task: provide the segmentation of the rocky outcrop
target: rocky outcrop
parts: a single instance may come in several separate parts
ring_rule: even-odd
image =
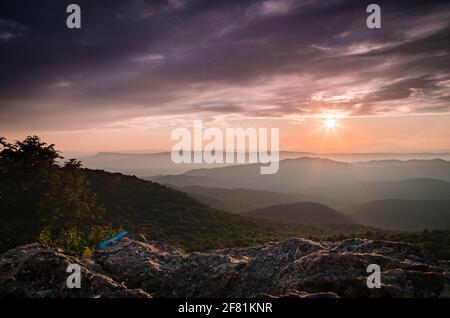
[[[293,239],[278,243],[270,243],[262,246],[242,249],[234,248],[204,252],[186,253],[181,250],[156,242],[143,243],[125,238],[111,244],[108,249],[97,251],[91,261],[76,259],[36,243],[16,248],[0,255],[0,296],[47,297],[276,297],[310,298],[315,297],[450,297],[450,281],[449,266],[432,259],[426,252],[414,246],[402,243],[356,239],[334,243],[328,242],[314,242],[302,239]],[[66,284],[66,268],[69,263],[80,264],[83,286],[79,289],[67,289]],[[366,270],[369,264],[378,264],[381,268],[381,288],[369,289],[365,283],[369,274]]]
[[[39,243],[35,243],[13,249],[1,255],[0,260],[0,296],[41,298],[43,297],[150,297],[150,295],[142,290],[136,289],[129,289],[123,284],[117,282],[110,277],[103,271],[99,265],[92,262],[76,259],[53,250]],[[82,279],[82,288],[76,289],[71,289],[67,288],[66,281],[69,274],[66,270],[69,264],[78,264],[80,267],[80,271]]]

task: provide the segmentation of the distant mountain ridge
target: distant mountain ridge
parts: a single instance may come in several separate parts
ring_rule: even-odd
[[[393,230],[408,230],[412,231],[428,229],[450,229],[450,200],[409,200],[389,199],[387,200],[380,200],[356,205],[346,209],[355,222],[369,226]]]
[[[155,151],[153,152],[102,152],[92,155],[85,155],[74,153],[78,159],[82,161],[85,167],[92,169],[99,169],[114,172],[118,172],[135,175],[141,177],[150,177],[165,174],[177,174],[186,172],[193,169],[221,167],[228,166],[231,164],[174,164],[171,159],[170,151]],[[409,160],[414,159],[427,160],[439,158],[446,160],[450,160],[450,152],[432,153],[317,153],[294,151],[280,151],[280,160],[287,159],[293,159],[307,156],[312,157],[344,162],[362,162],[373,161],[396,160]]]
[[[414,178],[395,181],[374,181],[350,183],[332,186],[314,187],[306,189],[302,194],[306,197],[312,197],[320,195],[320,202],[339,208],[346,207],[357,204],[371,201],[387,199],[406,199],[411,200],[415,199],[444,200],[450,198],[450,182],[438,179],[424,178]]]
[[[282,220],[292,222],[308,224],[348,224],[352,223],[351,219],[347,216],[325,205],[312,202],[300,202],[296,203],[275,205],[250,211],[243,214],[244,216],[260,217]]]
[[[450,181],[450,162],[439,159],[431,160],[419,160],[403,161],[376,167],[363,167],[353,164],[334,161],[326,159],[307,157],[303,157],[295,159],[281,159],[278,173],[270,175],[261,175],[259,169],[262,164],[253,164],[207,169],[197,169],[186,172],[181,176],[200,177],[206,177],[238,188],[241,187],[262,190],[289,192],[300,192],[306,188],[325,186],[334,186],[358,182],[381,181],[395,181],[414,178],[432,178]]]
[[[278,204],[299,202],[305,199],[302,195],[294,193],[282,193],[269,191],[265,191],[241,188],[234,188],[230,189],[210,187],[194,186],[190,186],[186,187],[180,187],[178,189],[187,193],[202,202],[216,208],[222,207],[225,211],[237,213],[241,213],[259,208]]]
[[[108,152],[100,152],[94,155],[81,157],[79,158],[83,163],[86,168],[104,170],[111,172],[118,172],[130,175],[135,175],[139,177],[152,177],[164,174],[178,174],[186,172],[193,169],[202,168],[224,167],[236,164],[234,163],[216,163],[212,164],[200,163],[187,163],[175,164],[171,158],[171,152],[163,151],[164,152],[140,153]],[[291,158],[296,158],[300,156],[309,155],[309,153],[299,152],[286,152],[282,151],[280,154],[280,159]],[[194,152],[190,152],[192,157]]]

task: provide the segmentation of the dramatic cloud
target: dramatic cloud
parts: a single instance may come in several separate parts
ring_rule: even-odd
[[[1,3],[0,11],[0,128],[6,130],[31,128],[53,130],[86,129],[130,124],[151,118],[180,118],[192,116],[214,119],[229,116],[241,117],[296,118],[333,113],[348,116],[369,116],[409,114],[450,113],[450,4],[446,1],[379,1],[382,11],[382,29],[366,28],[366,6],[371,2],[343,0],[267,0],[263,1],[205,0],[180,0],[158,1],[142,0],[76,1],[82,9],[82,30],[70,30],[65,27],[65,7],[73,1],[18,0]]]

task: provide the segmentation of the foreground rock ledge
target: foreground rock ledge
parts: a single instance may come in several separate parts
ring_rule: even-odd
[[[158,242],[144,243],[125,238],[113,243],[106,251],[96,251],[93,260],[76,259],[37,243],[21,246],[8,251],[0,256],[0,297],[7,297],[293,297],[305,298],[312,297],[450,297],[450,277],[448,265],[439,262],[420,249],[408,244],[392,242],[355,239],[332,243],[328,242],[315,242],[303,239],[292,239],[279,243],[269,243],[262,246],[242,249],[234,248],[204,252],[188,253]],[[66,288],[66,267],[72,263],[80,264],[82,279],[80,290]],[[367,276],[366,269],[369,264],[378,264],[381,268],[381,289],[369,289],[366,285]]]

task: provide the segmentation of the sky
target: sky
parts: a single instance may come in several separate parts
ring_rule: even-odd
[[[0,135],[12,140],[35,134],[65,151],[128,151],[150,149],[169,149],[175,143],[169,139],[171,130],[178,127],[189,127],[193,120],[202,119],[207,127],[276,127],[280,129],[280,145],[282,149],[324,152],[445,151],[450,149],[450,3],[446,1],[254,0],[126,0],[57,0],[14,0],[0,3]],[[366,6],[373,2],[381,6],[381,29],[369,29],[366,25]],[[81,8],[81,29],[67,29],[66,5],[76,2]],[[336,117],[336,128],[323,128],[323,119]]]

